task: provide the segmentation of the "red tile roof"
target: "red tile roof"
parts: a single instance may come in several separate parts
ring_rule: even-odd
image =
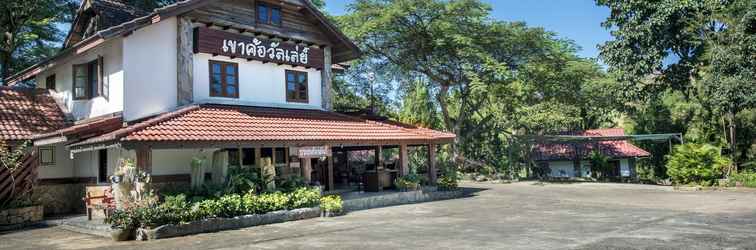
[[[559,160],[570,160],[575,159],[576,154],[575,150],[578,149],[582,160],[589,157],[590,153],[597,149],[604,155],[614,158],[624,158],[645,157],[650,156],[650,153],[624,140],[620,141],[603,141],[579,143],[570,144],[566,143],[542,144],[537,144],[533,151],[533,159],[540,161]],[[560,133],[563,135],[570,135],[596,137],[603,136],[625,136],[624,129],[618,128],[613,128],[609,129],[600,129]]]
[[[113,114],[79,121],[72,125],[67,127],[41,134],[36,135],[31,138],[34,140],[39,140],[59,136],[73,137],[79,139],[83,139],[101,135],[101,134],[113,131],[117,129],[122,128],[123,122],[122,116]]]
[[[10,87],[0,86],[0,139],[7,140],[28,140],[35,134],[42,133],[57,129],[65,126],[66,122],[65,116],[56,102],[47,90]]]
[[[343,143],[429,143],[446,143],[454,139],[454,134],[417,127],[404,124],[381,122],[358,118],[338,113],[316,110],[274,108],[224,105],[193,105],[173,112],[169,112],[106,134],[72,145],[74,147],[111,141],[159,143],[164,142],[244,142]]]

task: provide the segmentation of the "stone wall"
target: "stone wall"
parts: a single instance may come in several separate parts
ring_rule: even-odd
[[[388,192],[378,195],[374,195],[361,198],[347,199],[343,201],[343,207],[344,211],[354,211],[380,207],[415,203],[457,198],[461,197],[465,194],[461,189],[450,191],[438,191],[434,189],[425,189],[427,190],[422,190],[402,192]]]
[[[43,206],[31,206],[21,208],[9,209],[0,211],[0,231],[5,230],[9,230],[19,228],[29,224],[38,222],[43,219]]]
[[[38,203],[44,206],[45,216],[62,214],[84,213],[84,203],[82,199],[85,195],[85,184],[76,183],[74,184],[48,184],[35,186],[33,192],[33,200]]]

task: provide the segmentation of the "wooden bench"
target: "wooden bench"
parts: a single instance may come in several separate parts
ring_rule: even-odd
[[[108,218],[115,209],[115,201],[112,194],[112,188],[109,186],[93,186],[91,187],[86,187],[86,196],[82,199],[85,203],[86,211],[88,220],[92,220],[93,211],[102,210],[105,218]]]

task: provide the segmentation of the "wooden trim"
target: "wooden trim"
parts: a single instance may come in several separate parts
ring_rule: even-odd
[[[67,177],[65,178],[51,178],[39,179],[38,182],[39,185],[48,185],[71,184],[97,184],[97,177]]]
[[[239,70],[238,63],[232,62],[228,62],[213,60],[209,60],[208,66],[209,74],[209,96],[213,97],[232,98],[239,98],[239,89],[240,91],[239,82]],[[220,65],[221,81],[221,92],[218,96],[213,94],[213,64],[217,64]],[[230,85],[227,81],[227,74],[226,68],[233,65],[234,69],[234,77],[236,82],[234,84],[236,88],[235,94],[232,96],[227,93],[227,87]]]
[[[284,78],[286,101],[289,102],[305,103],[309,103],[309,76],[308,72],[304,71],[289,70],[285,70],[285,74]],[[288,77],[289,73],[294,74],[295,88],[294,93],[295,91],[295,98],[290,98],[288,92],[289,94],[288,84],[289,82]],[[304,75],[305,77],[304,83],[305,87],[304,93],[305,97],[304,99],[300,99],[299,97],[301,93],[299,84],[302,84],[298,80],[300,75]]]
[[[172,175],[159,175],[151,176],[151,179],[153,183],[163,183],[180,182],[184,182],[188,183],[191,182],[191,175],[189,174],[176,174]]]

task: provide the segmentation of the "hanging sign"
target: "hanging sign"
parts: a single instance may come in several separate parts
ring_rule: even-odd
[[[194,52],[226,56],[234,58],[242,58],[266,62],[270,62],[284,64],[322,69],[324,64],[323,60],[324,56],[322,49],[291,43],[260,38],[203,27],[197,27],[194,31]]]
[[[326,156],[331,156],[331,151],[329,147],[327,146],[308,146],[306,147],[300,147],[298,150],[298,154],[299,158],[318,158]]]

